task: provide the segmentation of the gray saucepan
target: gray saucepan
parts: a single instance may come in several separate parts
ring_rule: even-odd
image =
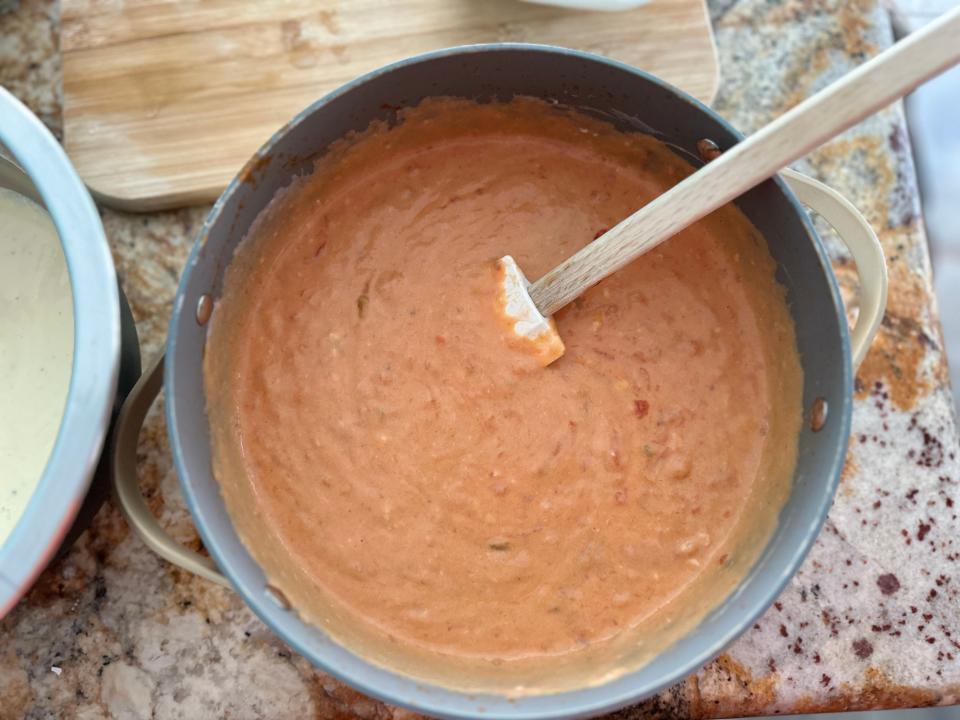
[[[582,52],[535,45],[498,44],[453,48],[418,56],[370,73],[315,102],[276,133],[247,164],[214,205],[195,243],[176,297],[167,346],[165,371],[160,361],[146,374],[126,405],[114,443],[114,465],[119,495],[127,516],[151,546],[172,561],[236,589],[265,623],[314,664],[367,694],[432,715],[456,718],[569,718],[586,716],[628,705],[682,679],[722,651],[770,605],[799,566],[824,522],[843,466],[850,426],[854,364],[862,358],[882,314],[887,286],[882,253],[873,233],[851,205],[818,183],[794,174],[769,180],[736,201],[767,240],[794,319],[804,378],[803,401],[807,414],[815,403],[829,410],[823,429],[814,433],[807,418],[799,439],[799,459],[790,495],[775,532],[745,580],[693,629],[645,665],[601,685],[513,698],[502,695],[473,695],[442,687],[375,664],[330,638],[322,629],[301,620],[266,583],[264,575],[236,534],[212,473],[202,365],[210,306],[220,296],[225,272],[237,246],[260,211],[297,175],[309,172],[315,159],[334,141],[377,120],[394,120],[396,110],[432,96],[456,96],[486,101],[524,95],[548,99],[607,119],[624,128],[654,133],[688,158],[696,158],[697,141],[706,137],[727,149],[742,137],[717,114],[679,90],[635,68]],[[136,435],[147,407],[160,389],[162,375],[174,462],[191,512],[212,560],[184,550],[163,534],[148,512],[133,483]],[[798,199],[816,207],[850,246],[861,274],[860,314],[850,342],[844,308],[827,254]]]

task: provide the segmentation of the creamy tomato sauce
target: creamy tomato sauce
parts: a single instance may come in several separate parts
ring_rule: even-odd
[[[514,346],[496,309],[498,276],[494,260],[508,253],[534,279],[692,171],[683,160],[650,136],[622,133],[597,120],[525,98],[490,106],[443,98],[403,112],[396,127],[379,126],[336,145],[308,176],[281,193],[259,219],[235,256],[213,319],[205,370],[217,478],[239,532],[270,578],[304,615],[388,664],[402,664],[403,652],[456,659],[460,667],[545,667],[630,637],[631,648],[648,635],[696,621],[745,574],[774,526],[796,459],[801,379],[791,322],[764,241],[734,205],[723,208],[601,283],[555,316],[567,353],[546,369]],[[622,651],[605,671],[614,674],[626,664]]]

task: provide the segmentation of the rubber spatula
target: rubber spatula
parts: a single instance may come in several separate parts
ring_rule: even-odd
[[[503,273],[501,307],[517,335],[533,342],[540,364],[547,365],[563,355],[564,347],[551,316],[598,282],[713,211],[773,176],[776,172],[869,115],[890,104],[920,84],[960,62],[960,9],[956,9],[906,38],[800,104],[719,156],[603,234],[535,282],[529,283],[511,256],[504,256],[499,263]]]

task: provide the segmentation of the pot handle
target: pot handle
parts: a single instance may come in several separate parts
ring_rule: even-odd
[[[136,470],[137,442],[146,414],[161,390],[163,379],[164,358],[163,353],[140,378],[123,403],[111,438],[110,457],[111,478],[116,500],[126,520],[150,549],[171,563],[226,587],[230,587],[230,583],[219,571],[213,560],[188,549],[176,541],[161,527],[146,504],[139,487]]]
[[[780,173],[800,202],[809,207],[833,227],[852,255],[856,265],[860,283],[860,312],[851,334],[851,353],[853,369],[856,372],[879,328],[886,305],[888,280],[884,252],[875,233],[869,223],[855,207],[837,191],[820,182],[793,170],[785,169]]]

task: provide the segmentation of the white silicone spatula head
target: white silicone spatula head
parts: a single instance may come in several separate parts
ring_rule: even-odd
[[[528,350],[532,353],[542,367],[548,365],[564,354],[565,347],[552,318],[543,317],[529,294],[529,282],[513,258],[509,255],[501,258],[498,262],[498,268],[502,273],[501,282],[502,294],[499,300],[499,304],[507,321],[518,339],[524,340]]]

